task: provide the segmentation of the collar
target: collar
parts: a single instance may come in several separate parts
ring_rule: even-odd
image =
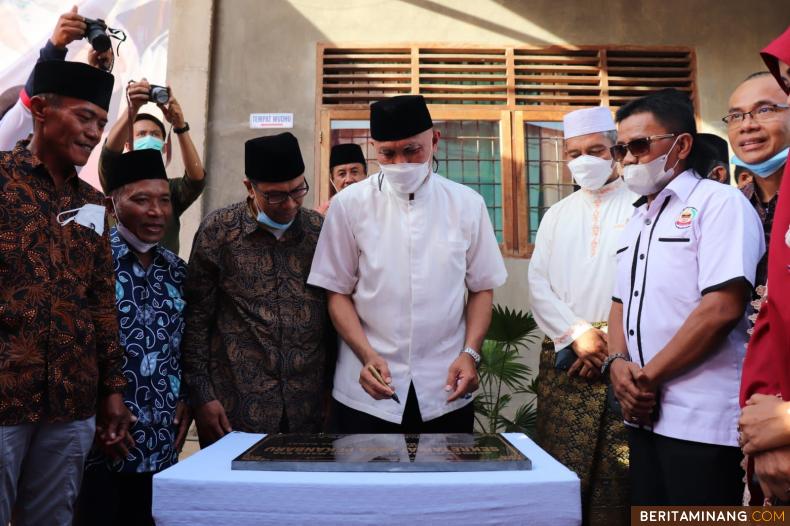
[[[656,196],[653,202],[659,201],[663,197],[669,192],[673,194],[683,202],[687,201],[690,195],[702,179],[693,169],[687,169],[669,182]],[[638,200],[633,203],[633,206],[638,208],[647,203],[647,196],[641,196]]]
[[[136,256],[125,240],[120,234],[114,225],[110,230],[109,234],[112,253],[114,260],[118,260],[128,256]],[[162,258],[170,265],[176,266],[178,262],[178,256],[174,253],[164,247],[159,243],[152,249],[155,253],[155,257],[153,263],[156,264],[158,257]]]
[[[51,179],[52,177],[43,162],[28,149],[30,139],[25,139],[17,142],[12,151],[13,159],[18,168],[26,172],[31,172],[45,175]],[[78,180],[76,169],[72,166],[72,172],[65,180],[66,183],[71,183],[76,185]]]
[[[410,194],[401,193],[394,190],[381,172],[373,174],[372,178],[377,191],[379,188],[385,192],[396,197],[397,199],[405,201],[420,201],[427,198],[430,194],[436,178],[441,176],[432,170],[430,173],[413,194],[413,199],[410,199]]]
[[[622,177],[617,177],[616,179],[595,190],[589,190],[582,188],[582,195],[593,200],[605,200],[615,195],[617,191],[626,187]]]
[[[265,226],[258,223],[252,200],[248,195],[246,200],[242,205],[243,210],[240,219],[242,235],[246,236],[262,230],[273,237],[275,236]],[[300,206],[294,221],[281,237],[279,241],[296,237],[301,233],[301,220],[304,209]]]

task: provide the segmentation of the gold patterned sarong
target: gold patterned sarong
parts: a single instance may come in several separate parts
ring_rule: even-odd
[[[592,381],[578,377],[569,377],[567,371],[554,368],[556,355],[552,341],[547,337],[542,346],[538,379],[537,434],[537,443],[560,462],[578,475],[581,481],[582,509],[583,524],[591,526],[625,526],[629,524],[628,450],[626,430],[621,416],[607,407],[607,386],[599,379]]]

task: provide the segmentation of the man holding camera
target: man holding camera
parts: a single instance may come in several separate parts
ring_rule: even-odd
[[[16,102],[0,120],[0,151],[11,150],[15,145],[17,141],[27,138],[33,131],[33,120],[30,108],[30,94],[32,90],[33,75],[31,73]],[[84,38],[90,21],[77,12],[75,5],[70,11],[60,16],[51,36],[41,50],[38,62],[50,60],[65,60],[68,45],[72,42]],[[104,51],[100,52],[93,48],[89,51],[88,60],[89,65],[106,71],[110,71],[114,62],[114,55],[111,46]]]
[[[128,94],[129,110],[121,113],[120,117],[111,130],[103,147],[99,161],[99,175],[102,186],[105,190],[115,164],[124,150],[152,148],[160,151],[169,158],[171,151],[164,124],[153,115],[146,113],[139,113],[140,108],[148,102],[155,102],[172,128],[178,140],[186,173],[182,177],[168,179],[170,190],[173,213],[167,224],[162,245],[177,254],[179,249],[180,216],[201,194],[205,186],[205,173],[202,161],[189,134],[189,127],[179,103],[172,95],[171,89],[151,85],[145,78],[138,82],[131,82],[127,88]]]

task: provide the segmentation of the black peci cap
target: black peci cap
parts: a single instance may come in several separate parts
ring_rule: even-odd
[[[288,131],[277,135],[260,137],[245,141],[245,173],[248,178],[257,182],[281,182],[293,179],[303,174],[305,169],[297,138]]]
[[[381,100],[370,105],[370,125],[371,137],[378,141],[388,141],[401,140],[416,135],[433,127],[433,123],[424,98],[420,95],[403,95]]]
[[[143,180],[156,179],[167,180],[167,175],[161,154],[158,150],[150,149],[143,149],[128,152],[123,154],[112,164],[112,168],[107,174],[105,192],[109,193],[128,184]]]
[[[31,96],[49,93],[88,101],[100,107],[106,111],[108,110],[112,93],[114,78],[111,74],[83,63],[56,60],[37,62],[33,72],[33,86]]]

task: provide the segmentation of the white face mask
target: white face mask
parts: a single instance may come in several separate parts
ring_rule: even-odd
[[[119,221],[116,222],[116,227],[119,233],[129,245],[131,245],[134,250],[139,253],[147,253],[159,243],[146,243],[141,240]]]
[[[655,194],[662,190],[673,176],[675,168],[679,162],[679,157],[673,167],[665,170],[665,165],[668,157],[677,142],[678,137],[674,141],[672,146],[667,153],[649,162],[642,164],[632,164],[623,167],[623,179],[627,187],[633,192],[639,195],[646,196]]]
[[[104,230],[105,214],[106,210],[104,206],[93,204],[87,204],[80,208],[68,210],[58,213],[57,220],[62,227],[72,221],[80,225],[91,229],[101,236]],[[76,211],[76,213],[64,220],[63,216]]]
[[[431,171],[430,166],[431,161],[429,160],[424,163],[381,164],[381,171],[383,175],[396,192],[407,194],[411,194],[415,192],[425,180]]]
[[[141,240],[133,233],[121,222],[117,212],[117,207],[112,199],[114,209],[116,210],[116,228],[125,241],[138,253],[146,253],[158,245],[158,243],[147,243]]]
[[[602,187],[612,174],[613,165],[612,161],[589,155],[582,155],[568,162],[568,166],[577,184],[582,188],[586,190],[596,190]]]

